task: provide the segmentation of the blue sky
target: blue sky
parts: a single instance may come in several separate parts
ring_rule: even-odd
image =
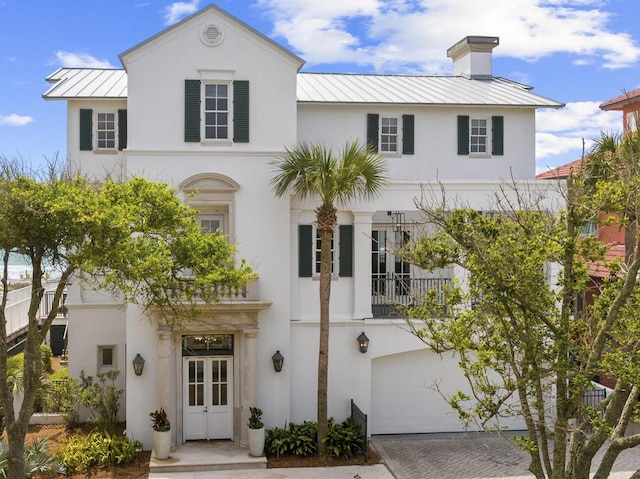
[[[599,111],[598,104],[640,86],[640,35],[637,0],[493,0],[489,2],[461,0],[220,0],[217,5],[307,60],[304,71],[329,72],[451,74],[451,60],[446,57],[446,49],[467,35],[500,36],[500,44],[494,51],[494,74],[532,85],[536,93],[567,104],[562,111],[538,111],[536,140],[538,171],[580,158],[584,139],[586,147],[603,131],[612,132],[621,129],[621,113]],[[66,103],[45,101],[40,97],[49,85],[43,79],[59,67],[121,67],[117,55],[208,4],[204,1],[38,0],[0,0],[0,154],[9,157],[19,156],[38,165],[45,158],[66,157]]]

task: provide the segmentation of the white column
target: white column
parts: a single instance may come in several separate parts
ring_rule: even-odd
[[[257,341],[258,329],[244,330],[244,357],[243,386],[241,406],[240,446],[248,446],[248,430],[249,408],[256,405],[256,385],[257,377],[256,368],[257,346]]]
[[[176,397],[173,386],[176,380],[176,375],[171,373],[175,370],[175,350],[171,332],[167,330],[161,330],[157,333],[159,338],[157,368],[157,408],[163,407],[166,411],[171,424],[172,438],[172,445],[176,445],[177,420],[177,410]]]
[[[299,319],[300,315],[299,282],[298,271],[299,257],[299,248],[298,229],[300,210],[291,210],[290,215],[290,259],[290,274],[291,282],[290,286],[291,290],[290,301],[290,319]]]
[[[353,244],[354,258],[354,314],[353,319],[372,318],[371,307],[371,249],[372,219],[374,212],[366,211],[353,212],[354,218],[354,240]]]

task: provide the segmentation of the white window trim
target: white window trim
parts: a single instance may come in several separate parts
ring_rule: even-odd
[[[402,138],[401,137],[402,128],[401,125],[401,119],[397,116],[384,115],[380,114],[379,119],[378,132],[379,130],[379,136],[378,140],[379,148],[378,148],[380,153],[386,156],[400,156]],[[395,150],[383,150],[383,143],[382,139],[384,134],[383,131],[383,120],[396,120],[396,132],[394,135],[390,134],[385,134],[388,136],[395,136]]]
[[[219,220],[221,225],[220,230],[222,235],[228,235],[228,213],[224,211],[220,207],[220,211],[213,210],[209,211],[205,210],[198,213],[197,216],[198,221],[200,222],[205,219]]]
[[[469,136],[468,140],[469,144],[469,156],[478,158],[487,157],[491,157],[491,122],[489,118],[480,116],[476,117],[469,116]],[[486,133],[484,136],[485,140],[485,152],[473,152],[471,140],[473,136],[472,133],[473,129],[472,125],[474,120],[483,120],[485,123]],[[476,136],[480,137],[480,135],[474,135]]]
[[[103,345],[97,345],[97,373],[103,373],[117,370],[117,345],[113,344],[107,344]],[[112,349],[112,365],[104,365],[103,360],[103,351],[106,349]]]
[[[201,145],[209,145],[228,146],[233,144],[233,82],[229,79],[206,79],[201,81],[201,120]],[[227,85],[227,138],[222,139],[212,138],[206,138],[206,112],[205,108],[206,102],[206,96],[205,94],[207,85]]]
[[[319,280],[320,274],[319,270],[320,262],[315,258],[319,258],[320,252],[320,240],[318,234],[318,230],[316,226],[312,224],[312,236],[313,240],[312,259],[312,268],[313,274],[312,278],[315,280]],[[334,228],[333,237],[332,262],[331,275],[332,279],[339,279],[338,271],[339,265],[338,261],[339,255],[339,245],[338,234],[337,234],[339,226],[336,224]]]
[[[94,111],[92,120],[93,126],[93,136],[94,140],[93,149],[94,153],[111,154],[117,152],[119,141],[119,121],[118,112],[114,110],[102,110],[98,111]],[[114,117],[114,147],[99,147],[99,131],[98,127],[99,123],[99,116],[102,114],[112,114]],[[106,129],[101,131],[107,131]]]

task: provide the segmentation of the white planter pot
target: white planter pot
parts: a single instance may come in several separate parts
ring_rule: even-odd
[[[170,453],[171,443],[171,431],[157,431],[153,430],[153,446],[156,459],[163,460],[168,458]]]
[[[264,427],[259,429],[248,429],[249,451],[250,455],[256,457],[262,456],[264,451],[265,439],[265,431]]]

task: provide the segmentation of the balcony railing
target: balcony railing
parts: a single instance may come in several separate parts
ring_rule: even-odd
[[[388,278],[376,278],[372,279],[372,313],[375,318],[395,318],[400,316],[402,309],[416,304],[422,298],[431,291],[435,291],[435,297],[438,303],[444,305],[444,290],[452,284],[452,280],[448,278],[411,278],[395,276]]]
[[[43,318],[47,316],[52,309],[55,293],[55,291],[48,290],[44,293],[40,307],[40,317]],[[59,305],[57,313],[57,317],[61,318],[62,317],[66,318],[68,310],[64,303],[66,299],[66,293],[63,293],[63,295],[60,299]]]

